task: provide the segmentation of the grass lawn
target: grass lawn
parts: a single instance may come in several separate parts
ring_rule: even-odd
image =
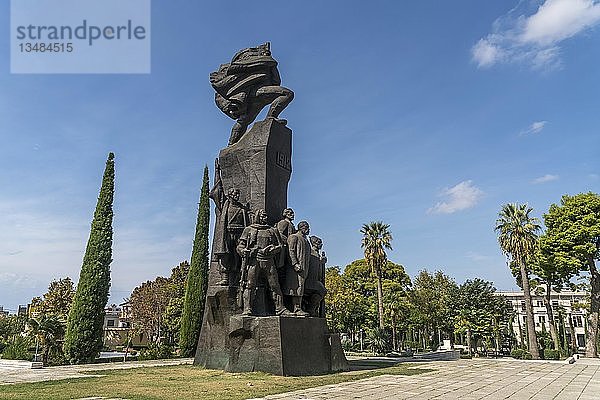
[[[188,365],[144,368],[95,372],[93,373],[105,375],[101,377],[78,378],[55,381],[0,386],[0,399],[46,400],[74,399],[97,396],[141,400],[155,400],[172,399],[176,400],[199,399],[245,399],[290,391],[360,379],[386,374],[399,375],[411,375],[427,372],[431,370],[400,365],[370,370],[363,370],[312,377],[281,377],[258,372],[248,373],[228,373],[216,370],[209,370]]]

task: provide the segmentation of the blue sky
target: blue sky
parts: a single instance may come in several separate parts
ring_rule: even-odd
[[[51,279],[67,276],[77,279],[107,152],[116,153],[115,233],[111,301],[118,302],[140,283],[168,273],[172,267],[190,256],[203,165],[211,165],[220,148],[226,145],[232,122],[215,107],[207,75],[242,48],[270,41],[285,85],[295,91],[295,99],[283,114],[293,132],[293,173],[289,188],[289,203],[299,219],[311,221],[312,232],[324,238],[330,265],[345,265],[362,256],[359,230],[362,224],[377,219],[390,224],[394,239],[390,260],[403,264],[412,277],[421,269],[441,269],[458,281],[477,276],[494,282],[499,289],[514,289],[514,283],[497,243],[493,225],[503,202],[529,202],[538,217],[565,194],[600,190],[598,89],[600,85],[600,4],[592,0],[407,2],[379,1],[280,2],[260,1],[199,2],[154,0],[152,4],[152,73],[147,75],[10,75],[9,44],[9,2],[0,3],[0,88],[0,304],[11,310],[44,292]]]

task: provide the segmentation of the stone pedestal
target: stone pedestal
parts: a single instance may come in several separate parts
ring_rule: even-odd
[[[229,324],[230,318],[240,312],[235,304],[237,292],[237,286],[233,287],[209,285],[207,292],[205,308],[200,336],[195,356],[194,365],[199,365],[211,369],[225,369],[228,364],[229,356]],[[211,263],[211,268],[210,275],[216,274],[213,268],[213,263]]]
[[[287,191],[292,169],[291,163],[292,143],[292,130],[272,119],[256,122],[250,130],[236,143],[221,150],[219,157],[219,161],[222,171],[221,175],[224,189],[235,188],[240,190],[240,202],[244,204],[249,203],[251,210],[265,209],[269,218],[268,222],[272,225],[281,219],[282,212],[287,206]]]
[[[317,318],[279,317],[278,316],[262,317],[233,316],[230,321],[229,339],[230,343],[228,363],[225,369],[232,372],[262,371],[278,375],[295,376],[323,374],[343,370],[348,370],[348,365],[339,345],[339,336],[329,334],[325,318]]]
[[[264,317],[244,316],[232,313],[231,308],[227,307],[227,287],[208,294],[201,336],[194,363],[210,369],[221,369],[231,372],[243,372],[260,371],[280,375],[291,376],[314,375],[349,370],[349,366],[342,349],[339,335],[329,333],[325,318],[308,318],[274,316]]]

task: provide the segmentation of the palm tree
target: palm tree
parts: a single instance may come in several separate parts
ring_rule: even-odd
[[[498,233],[498,239],[500,247],[510,262],[515,262],[519,268],[522,288],[524,293],[526,313],[529,350],[533,359],[540,359],[537,341],[533,312],[529,280],[529,272],[527,268],[527,261],[535,252],[538,239],[538,233],[541,228],[537,218],[531,217],[532,208],[525,204],[521,205],[517,203],[510,203],[502,206],[496,224],[495,229]]]
[[[33,336],[42,349],[42,360],[44,365],[48,365],[50,353],[54,350],[61,350],[61,342],[64,336],[66,324],[66,322],[60,319],[60,317],[54,314],[43,314],[39,317],[29,319],[28,324],[31,336]]]
[[[372,273],[377,277],[377,290],[378,304],[379,326],[382,330],[384,326],[383,292],[382,287],[382,269],[387,265],[387,258],[386,249],[392,250],[391,244],[392,236],[389,230],[390,226],[380,221],[364,224],[360,231],[363,235],[361,246],[363,248],[366,262],[370,266]]]

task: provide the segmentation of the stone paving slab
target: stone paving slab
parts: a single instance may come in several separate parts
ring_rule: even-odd
[[[25,383],[54,380],[92,377],[101,375],[88,373],[92,372],[146,367],[169,366],[187,364],[192,364],[193,358],[181,358],[179,359],[137,361],[133,361],[114,363],[104,363],[48,367],[41,369],[24,369],[20,367],[5,365],[0,365],[0,385],[8,384]]]
[[[493,400],[503,399],[522,400],[600,400],[600,361],[592,360],[581,363],[569,364],[558,362],[474,359],[449,362],[434,362],[413,366],[436,369],[436,371],[412,376],[386,375],[355,381],[263,397],[262,400],[286,400],[333,399],[337,400],[360,399],[386,400],[393,399],[430,400],[434,399]]]

